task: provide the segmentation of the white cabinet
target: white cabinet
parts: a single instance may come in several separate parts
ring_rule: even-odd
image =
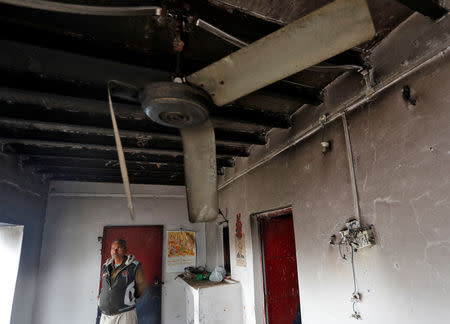
[[[229,280],[225,282],[217,283],[206,281],[196,282],[185,280],[186,311],[188,324],[241,324],[243,320],[241,293],[241,287],[239,282]]]

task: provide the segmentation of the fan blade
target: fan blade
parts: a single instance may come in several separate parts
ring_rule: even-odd
[[[65,13],[102,16],[142,16],[154,15],[158,16],[161,15],[161,7],[153,6],[139,6],[121,7],[99,6],[82,5],[63,3],[53,1],[39,0],[0,0],[0,3],[3,3],[11,5],[25,7],[35,9]]]
[[[194,223],[211,221],[216,219],[218,214],[217,172],[214,129],[210,119],[203,123],[193,127],[180,129],[183,144],[184,156],[184,163],[188,208],[189,220]]]
[[[338,54],[372,38],[376,34],[366,0],[337,0],[302,18],[216,62],[187,77],[187,81],[205,89],[210,95],[216,105],[222,106],[274,82],[278,81]]]
[[[107,86],[108,94],[108,100],[113,127],[114,132],[114,136],[117,148],[118,155],[121,173],[125,191],[127,198],[128,203],[128,207],[130,214],[131,219],[135,222],[134,208],[132,200],[132,197],[130,185],[127,168],[122,145],[121,140],[119,133],[114,110],[111,97],[111,83],[121,83],[114,80],[109,81]]]
[[[199,27],[208,32],[239,48],[247,47],[249,44],[227,33],[213,25],[201,19],[197,19],[196,24]],[[358,65],[344,64],[337,65],[335,64],[331,64],[324,62],[326,63],[317,64],[310,67],[306,68],[306,70],[320,72],[326,71],[347,70],[355,70],[359,71],[363,69],[363,67]],[[290,83],[290,81],[285,80],[281,80],[281,82]]]

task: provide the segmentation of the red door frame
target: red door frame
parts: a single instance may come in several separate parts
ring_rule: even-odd
[[[263,287],[264,295],[264,323],[269,323],[269,312],[267,296],[268,296],[267,292],[266,277],[266,269],[264,253],[263,226],[262,221],[267,220],[278,217],[289,216],[293,217],[292,207],[285,207],[277,209],[262,212],[251,215],[254,216],[258,222],[260,253],[260,261],[263,279],[262,283]],[[298,277],[298,270],[297,272],[297,279]]]

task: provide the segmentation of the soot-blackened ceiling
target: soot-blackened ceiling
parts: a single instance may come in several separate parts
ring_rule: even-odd
[[[79,1],[75,3],[100,6],[141,5],[155,5],[163,8],[161,16],[115,17],[78,15],[44,11],[2,4],[0,10],[0,148],[4,153],[17,155],[22,166],[43,175],[46,179],[121,182],[120,172],[107,103],[106,84],[108,80],[115,79],[141,86],[147,83],[174,75],[176,68],[176,57],[172,44],[175,33],[176,17],[184,17],[182,37],[185,44],[180,61],[181,73],[186,75],[200,69],[237,50],[236,46],[195,25],[196,19],[201,19],[247,43],[258,39],[331,1],[239,0],[143,1],[103,1]],[[289,128],[291,115],[305,104],[320,105],[322,89],[345,71],[370,68],[364,57],[372,47],[414,11],[395,0],[371,0],[369,4],[377,33],[374,39],[315,66],[246,96],[224,107],[212,107],[210,113],[215,128],[218,172],[233,166],[235,157],[249,157],[252,145],[266,145],[266,135],[272,128]],[[158,125],[146,117],[139,105],[114,98],[131,183],[184,184],[182,139],[178,130]],[[413,9],[415,1],[403,0]]]

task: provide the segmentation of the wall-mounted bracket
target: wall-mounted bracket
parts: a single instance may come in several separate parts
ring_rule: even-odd
[[[324,154],[324,155],[330,151],[331,151],[331,141],[326,141],[324,140],[324,136],[326,124],[328,121],[329,114],[327,113],[323,114],[319,117],[319,123],[321,124],[322,128],[322,138],[320,143],[321,147],[322,154]]]
[[[331,152],[331,141],[321,141],[321,146],[322,154],[325,154],[329,152],[330,150]]]
[[[373,69],[363,69],[359,71],[359,72],[363,78],[365,86],[365,92],[366,96],[372,95],[374,82],[373,79]]]
[[[323,126],[327,123],[329,114],[327,113],[323,114],[319,117],[319,123]]]

